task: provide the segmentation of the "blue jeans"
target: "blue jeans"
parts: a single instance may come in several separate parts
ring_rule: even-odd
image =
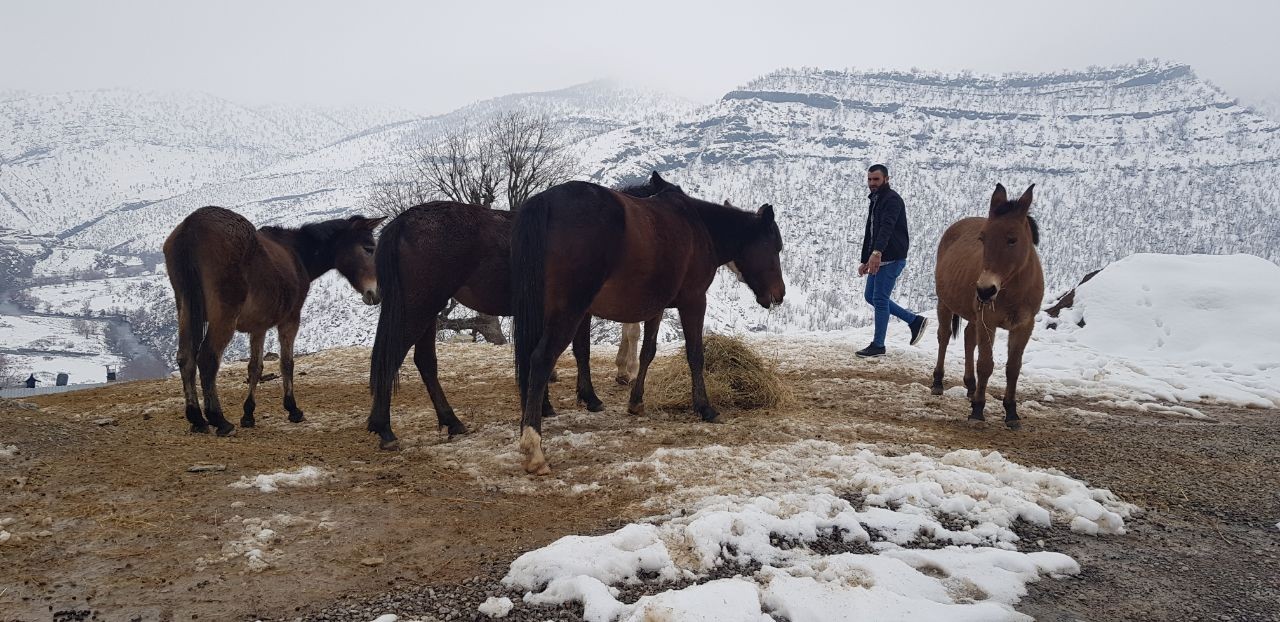
[[[882,263],[875,275],[867,275],[865,294],[865,300],[872,305],[875,311],[874,321],[875,331],[872,345],[883,347],[885,342],[890,314],[909,324],[917,319],[916,314],[899,306],[889,298],[898,278],[906,266],[906,259]]]

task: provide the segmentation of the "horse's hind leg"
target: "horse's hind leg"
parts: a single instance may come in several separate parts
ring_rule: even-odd
[[[234,426],[225,419],[216,388],[216,379],[223,353],[235,332],[235,318],[233,314],[224,312],[210,315],[208,322],[208,330],[197,357],[197,361],[205,403],[205,417],[209,423],[215,427],[218,436],[228,436],[234,434]]]
[[[181,307],[191,302],[180,300],[177,360],[182,380],[185,403],[185,415],[191,425],[191,433],[205,433],[209,432],[208,425],[201,411],[199,400],[199,390],[197,386],[197,358],[202,338],[203,326],[190,326],[186,320],[188,316]]]
[[[1020,419],[1017,413],[1016,404],[1016,390],[1022,362],[1023,352],[1030,338],[1034,324],[1029,321],[1025,328],[1020,327],[1015,331],[1010,331],[1008,346],[1008,358],[1006,368],[1006,391],[1002,401],[1005,412],[1005,425],[1014,431],[1020,429]]]
[[[414,361],[430,396],[437,415],[439,426],[447,431],[449,437],[467,433],[466,426],[457,418],[438,380],[438,367],[436,351],[436,317],[433,313],[429,318],[426,329],[416,343]]]
[[[588,314],[584,303],[579,311],[563,310],[546,317],[543,335],[530,354],[522,414],[520,448],[526,455],[524,467],[527,472],[545,476],[551,472],[541,447],[541,423],[544,408],[548,405],[547,389],[551,368],[559,356],[574,339],[579,325],[586,320]]]
[[[971,398],[971,411],[970,420],[984,420],[985,399],[988,382],[994,368],[993,349],[994,333],[986,330],[976,331],[978,352],[976,364],[977,370],[977,378],[976,387]]]
[[[289,413],[288,420],[294,424],[305,420],[304,413],[297,406],[294,394],[294,344],[298,329],[300,318],[294,317],[286,320],[277,326],[280,345],[280,364],[283,380],[284,393],[283,404],[285,408]]]
[[[240,422],[241,427],[246,428],[254,427],[256,423],[254,416],[256,405],[254,396],[256,387],[260,380],[263,369],[263,348],[265,337],[265,331],[250,334],[250,357],[248,365],[248,395],[243,406],[244,413]]]
[[[639,365],[638,354],[639,343],[642,332],[641,325],[637,323],[623,323],[621,331],[621,339],[615,361],[617,368],[616,382],[621,385],[628,385],[637,377]]]
[[[643,400],[647,371],[656,353],[656,338],[662,317],[661,315],[644,322],[642,344],[640,350],[637,376],[632,384],[632,389],[629,401],[628,412],[634,415],[644,415],[644,409]]]
[[[933,374],[933,380],[931,391],[933,395],[942,395],[944,388],[944,366],[946,351],[953,334],[953,321],[956,316],[947,308],[940,304],[937,311],[938,315],[938,327],[937,331],[938,345],[938,351],[937,360]]]
[[[577,367],[577,395],[578,403],[586,407],[589,412],[599,412],[605,408],[594,390],[590,374],[590,332],[591,316],[587,315],[579,325],[572,344],[573,353]]]

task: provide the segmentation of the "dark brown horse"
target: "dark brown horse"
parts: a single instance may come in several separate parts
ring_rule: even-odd
[[[1044,297],[1043,273],[1037,250],[1039,230],[1030,213],[1034,183],[1015,201],[1008,200],[1005,188],[998,183],[992,197],[989,216],[964,218],[949,227],[940,241],[935,274],[938,303],[938,330],[939,352],[933,378],[932,393],[939,396],[943,391],[944,361],[947,345],[962,316],[967,322],[964,334],[965,366],[964,382],[971,402],[970,421],[983,421],[987,382],[994,368],[992,351],[996,328],[1003,328],[1009,332],[1006,389],[1003,401],[1006,426],[1015,430],[1020,428],[1015,399],[1023,352],[1031,336],[1035,318]],[[976,380],[974,356],[975,345],[978,349]]]
[[[510,246],[513,212],[454,202],[438,201],[410,208],[389,222],[381,234],[375,260],[382,302],[372,356],[370,380],[373,402],[367,430],[379,434],[381,449],[395,450],[399,446],[390,424],[391,398],[398,372],[410,347],[416,345],[414,361],[432,401],[440,427],[450,435],[466,433],[466,426],[457,418],[438,381],[436,347],[437,317],[452,297],[471,309],[490,315],[507,316],[512,315],[511,297]],[[604,409],[591,384],[589,369],[589,322],[584,321],[576,336],[574,351],[578,366],[577,396],[591,412]],[[625,327],[618,365],[620,377],[627,370],[622,356],[632,331]],[[545,417],[554,415],[549,400],[544,400]]]
[[[755,213],[692,198],[654,172],[647,185],[619,192],[586,182],[567,182],[529,198],[517,215],[512,243],[512,264],[517,376],[523,408],[520,447],[525,455],[524,468],[528,473],[546,474],[550,472],[541,447],[541,409],[552,364],[570,342],[587,314],[622,322],[645,321],[639,371],[631,390],[629,412],[643,413],[644,379],[656,349],[656,336],[663,309],[673,307],[679,310],[691,373],[694,410],[706,421],[717,422],[719,413],[708,403],[703,377],[703,327],[707,291],[719,266],[732,262],[763,308],[782,302],[785,291],[779,257],[783,242],[770,204]]]
[[[355,216],[304,225],[297,229],[266,227],[256,230],[247,219],[225,208],[210,206],[197,209],[176,227],[163,246],[168,273],[177,304],[179,328],[177,361],[182,375],[187,415],[192,432],[205,433],[211,423],[220,437],[234,434],[234,426],[225,419],[216,391],[216,377],[224,350],[237,330],[250,334],[249,391],[240,425],[253,428],[255,404],[253,394],[262,371],[263,345],[267,329],[278,327],[285,407],[292,423],[305,419],[296,403],[293,390],[293,347],[301,312],[312,281],[335,267],[370,306],[379,303],[373,263],[374,241],[373,230],[383,219]],[[206,408],[202,417],[195,381],[198,366]]]

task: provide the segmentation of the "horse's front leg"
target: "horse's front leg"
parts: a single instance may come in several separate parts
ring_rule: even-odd
[[[642,345],[640,349],[639,363],[636,377],[633,383],[627,411],[635,416],[643,415],[645,410],[643,401],[645,384],[648,369],[656,354],[656,337],[661,324],[662,315],[660,314],[654,318],[644,321]]]
[[[699,298],[696,302],[679,307],[681,323],[685,338],[685,348],[691,375],[693,409],[707,423],[722,423],[719,414],[714,407],[710,405],[705,386],[704,371],[704,352],[703,329],[705,313],[705,298]]]
[[[283,403],[285,408],[289,413],[288,418],[290,422],[297,423],[305,420],[304,414],[301,409],[297,406],[294,395],[294,343],[299,328],[300,318],[296,316],[283,321],[278,327],[278,335],[280,343],[280,364],[283,380],[284,394]]]
[[[981,329],[976,331],[978,353],[976,362],[977,372],[976,386],[971,399],[971,414],[969,418],[972,421],[985,421],[984,412],[986,391],[989,379],[994,369],[993,350],[994,332]]]
[[[1008,346],[1008,358],[1006,368],[1006,389],[1003,401],[1005,413],[1005,425],[1012,430],[1020,430],[1020,419],[1017,413],[1016,404],[1016,389],[1024,350],[1029,341],[1034,326],[1034,322],[1027,322],[1025,327],[1019,327],[1010,332]]]

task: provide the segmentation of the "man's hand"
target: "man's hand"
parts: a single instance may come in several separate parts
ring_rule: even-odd
[[[858,270],[858,276],[860,277],[868,274],[867,265],[864,263],[859,265]]]
[[[881,263],[881,257],[878,253],[873,253],[865,265],[866,269],[866,274],[874,275],[877,273]]]

